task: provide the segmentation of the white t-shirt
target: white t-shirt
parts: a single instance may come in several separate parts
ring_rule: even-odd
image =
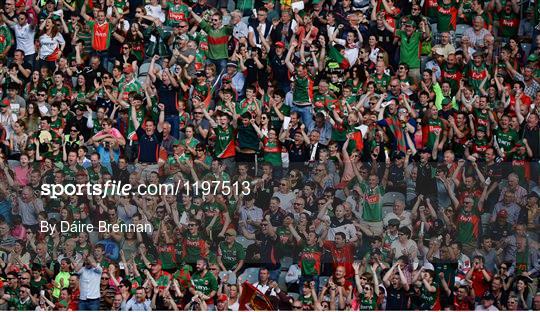
[[[13,30],[14,29],[16,40],[17,49],[24,51],[25,55],[31,55],[36,53],[35,48],[34,41],[35,31],[35,27],[33,27],[29,24],[22,26],[17,23],[12,26]]]
[[[53,39],[49,35],[45,34],[39,37],[40,44],[39,57],[42,59],[44,59],[48,56],[52,54],[61,45],[65,44],[65,41],[63,37],[59,32]]]

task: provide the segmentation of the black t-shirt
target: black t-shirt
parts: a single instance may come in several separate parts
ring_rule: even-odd
[[[160,79],[156,79],[155,84],[157,92],[158,98],[159,103],[163,103],[165,106],[165,112],[164,110],[165,115],[178,115],[177,103],[178,99],[178,93],[177,88],[174,88],[172,84],[166,85]]]
[[[386,289],[387,293],[386,310],[403,310],[407,307],[408,299],[408,292],[406,291],[402,288],[397,289],[391,285]]]
[[[281,57],[276,54],[274,49],[273,47],[270,51],[269,56],[270,66],[272,71],[272,75],[273,79],[280,83],[285,83],[289,81],[289,78],[288,69],[285,63],[285,54],[283,53]]]
[[[162,133],[155,130],[153,134],[149,136],[143,128],[139,127],[136,132],[137,134],[139,145],[138,159],[140,163],[157,163],[159,156],[159,150],[163,137]]]

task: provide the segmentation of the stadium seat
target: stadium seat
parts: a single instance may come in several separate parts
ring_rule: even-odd
[[[319,293],[325,285],[326,287],[326,283],[327,284],[330,277],[326,276],[320,276],[319,279],[319,291],[318,289]]]
[[[150,67],[150,62],[148,62],[141,64],[139,67],[138,75],[139,77],[147,75]],[[156,65],[155,63],[154,68],[161,70],[162,69],[161,65],[157,64]]]
[[[286,272],[292,264],[293,263],[293,259],[290,257],[283,257],[281,260],[281,270]]]
[[[252,284],[257,282],[258,280],[259,268],[248,268],[240,275],[242,282],[246,281]]]
[[[462,38],[464,33],[470,26],[466,24],[459,24],[457,25],[456,26],[456,30],[454,36],[455,34],[455,39],[460,39]]]
[[[236,239],[236,240],[242,247],[246,248],[250,245],[254,243],[254,241],[252,240],[247,239],[244,237],[240,235],[238,235]]]
[[[287,294],[295,300],[297,300],[300,296],[300,294],[296,293],[289,293]]]
[[[402,193],[396,192],[390,192],[385,194],[384,194],[383,198],[382,196],[381,204],[383,208],[383,214],[385,214],[392,211],[393,209],[394,202],[399,199],[400,200],[405,201],[405,197]]]
[[[521,47],[524,52],[525,55],[528,56],[531,50],[531,44],[527,43],[521,43]]]
[[[287,272],[283,271],[281,271],[278,280],[278,284],[280,288],[281,289],[286,290],[287,288],[287,286],[285,278],[287,274]]]

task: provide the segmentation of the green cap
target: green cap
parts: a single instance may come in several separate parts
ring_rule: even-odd
[[[536,62],[538,60],[538,56],[536,54],[532,54],[528,56],[527,61],[530,62]]]
[[[442,104],[444,106],[445,106],[449,104],[451,104],[451,100],[450,99],[445,97],[444,99],[443,97]]]
[[[416,23],[414,22],[415,21],[410,19],[408,20],[405,22],[404,21],[404,25],[409,25],[415,27],[416,27]]]

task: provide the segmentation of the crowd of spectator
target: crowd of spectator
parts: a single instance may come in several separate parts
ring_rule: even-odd
[[[540,310],[540,124],[540,1],[514,0],[148,0],[4,0],[0,12],[0,310],[299,310]],[[109,181],[136,185],[179,185],[176,194],[92,194],[87,190],[75,195],[47,196],[42,193],[43,184],[105,184]],[[143,225],[151,231],[44,231],[42,224],[98,225],[100,221],[116,225]],[[217,182],[211,192],[199,186],[206,181]]]

